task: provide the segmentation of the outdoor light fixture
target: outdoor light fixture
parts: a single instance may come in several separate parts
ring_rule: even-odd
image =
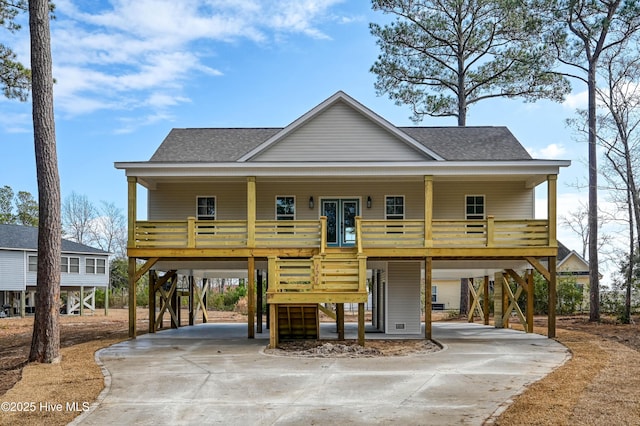
[[[309,208],[312,209],[314,208],[314,201],[313,196],[310,196],[309,201]]]
[[[372,206],[372,201],[371,196],[368,196],[367,199],[367,208],[371,208]]]

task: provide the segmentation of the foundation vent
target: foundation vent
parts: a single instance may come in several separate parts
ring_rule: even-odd
[[[395,330],[405,330],[406,328],[406,323],[402,322],[404,323],[395,323]]]

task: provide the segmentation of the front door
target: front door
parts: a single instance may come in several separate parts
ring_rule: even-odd
[[[322,210],[320,214],[327,217],[327,245],[336,247],[345,246],[353,246],[356,242],[356,227],[355,218],[359,213],[359,200],[355,199],[324,199],[321,204]]]

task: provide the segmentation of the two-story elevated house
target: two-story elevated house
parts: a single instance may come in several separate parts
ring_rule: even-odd
[[[549,280],[551,298],[555,297],[556,233],[556,185],[559,168],[569,166],[569,161],[533,160],[506,127],[396,127],[343,92],[338,92],[284,128],[237,128],[173,129],[148,161],[115,163],[116,168],[125,170],[128,181],[129,273],[131,286],[145,273],[151,272],[150,293],[160,297],[151,297],[150,331],[157,330],[158,311],[176,316],[171,304],[176,274],[199,277],[214,276],[215,271],[244,271],[248,279],[249,303],[249,338],[254,334],[256,283],[267,282],[272,347],[282,337],[292,335],[295,328],[315,329],[319,304],[336,304],[339,318],[343,303],[359,303],[359,341],[364,342],[364,305],[370,292],[373,297],[373,327],[386,333],[421,334],[421,307],[426,312],[424,336],[431,339],[431,285],[433,278],[484,276],[486,282],[495,281],[495,326],[502,326],[514,308],[513,300],[530,288],[526,270],[539,269]],[[535,219],[535,187],[545,184],[548,196],[548,219]],[[148,220],[139,220],[136,211],[138,186],[147,189]],[[192,285],[190,301],[202,307],[204,285]],[[502,289],[502,279],[510,278],[521,285],[516,293]],[[488,305],[488,291],[474,299],[474,308]],[[130,311],[130,336],[135,337],[135,310]],[[550,337],[556,332],[553,310],[548,321]],[[135,291],[130,291],[130,306],[135,306]]]

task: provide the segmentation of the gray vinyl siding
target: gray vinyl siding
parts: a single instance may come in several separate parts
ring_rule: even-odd
[[[0,291],[21,291],[25,289],[25,271],[26,269],[24,252],[20,251],[4,250],[0,250]]]
[[[420,152],[344,103],[338,102],[321,113],[313,119],[269,147],[250,161],[276,161],[280,162],[295,161],[330,161],[423,161],[428,158],[425,154]]]
[[[420,262],[389,262],[387,269],[387,311],[386,334],[419,334],[421,331],[420,312],[420,296],[421,266]],[[405,329],[397,329],[398,324],[403,324]]]
[[[424,183],[420,181],[335,181],[331,180],[302,182],[266,181],[258,180],[256,184],[257,198],[257,220],[275,220],[275,196],[296,196],[296,220],[316,220],[320,215],[320,200],[332,198],[354,198],[360,200],[361,216],[365,219],[385,219],[385,197],[404,195],[405,199],[405,219],[422,219],[424,208]],[[246,181],[212,181],[205,183],[162,183],[148,193],[148,220],[184,220],[190,216],[196,216],[196,196],[216,196],[216,219],[221,220],[246,220],[247,186]],[[533,218],[535,213],[535,189],[525,187],[524,182],[436,182],[434,184],[434,219],[465,219],[465,195],[485,195],[486,213],[498,219],[522,219]],[[372,208],[366,208],[367,196],[372,198]],[[308,207],[310,197],[314,197],[314,209]]]

